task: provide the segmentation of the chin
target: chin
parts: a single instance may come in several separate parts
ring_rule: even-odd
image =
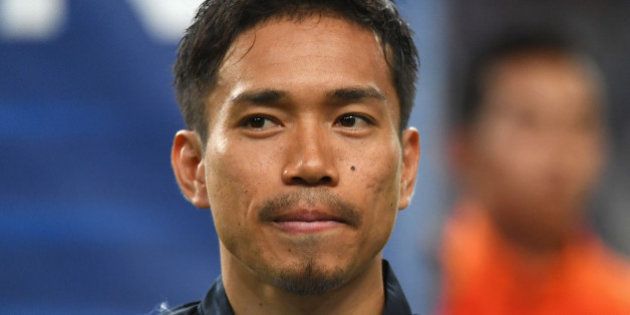
[[[504,218],[500,228],[503,230],[504,235],[529,249],[537,251],[556,251],[564,248],[567,243],[571,238],[574,224],[573,221],[565,216],[540,216],[530,216],[513,218]]]
[[[332,266],[315,257],[307,257],[309,258],[296,259],[289,263],[281,264],[274,264],[270,266],[266,273],[269,277],[270,282],[275,286],[284,290],[290,293],[302,296],[316,295],[320,295],[334,290],[341,286],[348,281],[350,277],[348,268],[338,263]]]

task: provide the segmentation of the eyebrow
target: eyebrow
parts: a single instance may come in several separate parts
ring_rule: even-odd
[[[379,91],[376,88],[368,86],[369,87],[353,87],[343,88],[337,89],[327,93],[327,98],[333,101],[333,103],[339,103],[344,104],[348,103],[359,102],[368,99],[374,99],[380,101],[386,100],[386,97]]]
[[[358,86],[356,87],[346,87],[332,90],[326,93],[326,98],[328,102],[336,105],[361,102],[367,99],[372,99],[380,101],[386,100],[385,95],[375,88],[370,86]],[[250,104],[262,106],[277,106],[290,100],[290,97],[288,93],[284,91],[272,89],[263,89],[257,90],[245,91],[232,98],[232,103],[237,104]]]
[[[232,99],[232,102],[237,104],[240,103],[248,103],[258,105],[268,105],[277,104],[285,101],[288,97],[287,93],[282,91],[270,89],[264,89],[262,90],[246,91],[238,95]]]

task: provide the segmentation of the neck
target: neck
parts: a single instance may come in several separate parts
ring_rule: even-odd
[[[576,224],[556,229],[543,230],[527,230],[530,228],[519,228],[499,223],[491,219],[492,228],[498,237],[499,246],[502,247],[515,258],[515,262],[522,266],[528,266],[526,269],[536,270],[541,271],[553,266],[557,262],[566,254],[568,249],[581,239],[583,230],[582,225]]]
[[[299,315],[304,314],[314,315],[325,314],[381,314],[384,303],[384,292],[381,257],[377,255],[364,271],[338,288],[320,295],[309,295],[305,296],[297,295],[261,281],[253,272],[221,245],[221,266],[223,282],[228,299],[236,315],[263,314],[276,314],[280,315],[289,314]]]

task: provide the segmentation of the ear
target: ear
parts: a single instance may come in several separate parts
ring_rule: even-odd
[[[420,138],[418,130],[414,128],[409,128],[403,131],[402,140],[402,151],[403,149],[402,161],[401,188],[398,209],[401,210],[407,208],[412,198],[414,190],[420,156]]]
[[[189,130],[181,130],[176,133],[173,142],[171,156],[171,162],[178,185],[185,198],[195,206],[199,208],[209,208],[209,204],[205,180],[205,166],[203,157],[201,140],[196,132]]]

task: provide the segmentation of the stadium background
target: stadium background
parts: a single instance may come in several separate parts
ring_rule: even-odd
[[[209,213],[192,208],[180,195],[170,169],[169,152],[173,133],[183,126],[174,100],[171,71],[177,43],[199,0],[0,0],[0,314],[150,314],[162,301],[174,305],[201,298],[219,271],[217,240]],[[498,8],[485,1],[398,0],[399,8],[415,30],[422,61],[417,100],[410,122],[422,133],[423,153],[414,203],[401,214],[384,255],[392,262],[415,312],[425,314],[433,306],[439,275],[433,254],[438,242],[441,223],[451,202],[443,157],[444,129],[448,96],[448,58],[467,51],[462,38],[474,42],[475,34],[488,35],[469,25],[501,27],[483,20],[484,14]],[[624,209],[628,196],[620,187],[628,187],[628,169],[622,157],[630,157],[627,151],[630,136],[625,123],[630,116],[621,96],[616,96],[611,107],[616,113],[614,171],[609,172],[602,197],[606,210],[594,218],[610,243],[628,253],[628,215]],[[628,65],[614,69],[628,83]],[[628,95],[618,83],[616,95]]]

